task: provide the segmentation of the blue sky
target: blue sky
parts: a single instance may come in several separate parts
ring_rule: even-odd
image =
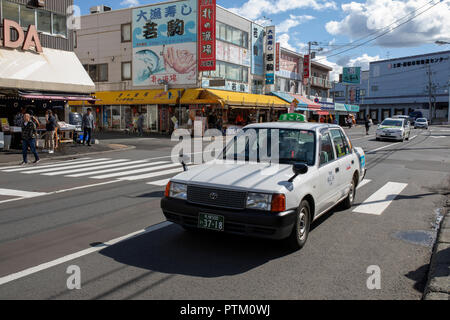
[[[361,66],[366,69],[370,61],[446,50],[450,50],[450,45],[439,46],[433,43],[437,40],[450,41],[450,0],[285,0],[217,0],[218,4],[249,18],[263,23],[276,25],[278,30],[277,37],[283,46],[304,54],[307,41],[317,41],[323,49],[322,53],[318,53],[318,60],[335,68],[338,75],[342,66]],[[104,4],[116,9],[132,6],[137,4],[142,5],[156,3],[162,1],[134,0],[75,0],[75,4],[81,7],[82,14],[88,14],[90,6]],[[351,47],[340,47],[358,40],[355,44],[371,39],[389,30],[395,28],[390,32],[367,44],[344,53],[339,53]],[[328,50],[335,50],[325,54]],[[328,56],[332,54],[337,56]]]

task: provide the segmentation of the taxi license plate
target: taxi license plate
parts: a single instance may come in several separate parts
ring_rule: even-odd
[[[222,216],[211,214],[204,213],[200,213],[199,215],[198,226],[199,228],[217,231],[224,231],[224,217]]]

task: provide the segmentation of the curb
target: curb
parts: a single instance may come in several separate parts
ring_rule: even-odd
[[[423,300],[450,300],[450,216],[450,199],[446,201],[443,211],[443,217],[438,230],[437,240],[433,249],[430,265],[427,284],[424,293]]]
[[[136,147],[134,146],[126,146],[125,148],[119,149],[108,150],[95,152],[86,153],[70,155],[52,157],[50,158],[45,158],[41,159],[41,163],[44,162],[51,160],[63,160],[73,158],[82,157],[92,155],[96,155],[110,153],[124,151],[128,151],[136,149]],[[17,160],[13,162],[5,163],[0,163],[0,166],[12,166],[17,164]]]

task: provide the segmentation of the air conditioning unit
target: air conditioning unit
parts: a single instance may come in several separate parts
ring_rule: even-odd
[[[104,5],[97,5],[99,6],[94,6],[90,8],[90,13],[93,14],[105,12],[113,10],[109,7]]]

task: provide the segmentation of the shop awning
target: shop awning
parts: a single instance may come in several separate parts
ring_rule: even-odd
[[[178,104],[179,99],[183,95],[184,89],[171,89],[167,92],[161,89],[156,89],[154,90],[139,90],[117,91],[110,91],[96,92],[95,96],[97,100],[95,105],[136,105],[173,104],[171,105]],[[70,105],[79,105],[84,100],[77,102],[71,102]]]
[[[289,108],[290,104],[275,96],[264,95],[244,93],[227,91],[211,89],[206,89],[207,92],[214,97],[223,105],[234,106],[234,107],[241,106],[255,107],[278,108]]]
[[[205,97],[205,90],[203,89],[187,89],[184,93],[182,97],[181,96],[180,104],[187,104],[191,105],[204,104],[217,104],[217,99]]]
[[[357,105],[352,105],[339,103],[335,103],[335,109],[336,111],[352,113],[356,113],[360,111],[360,107]]]
[[[315,114],[323,116],[328,116],[330,113],[327,111],[320,110],[322,111],[318,111],[314,112]]]
[[[57,92],[85,94],[89,94],[95,91],[95,85],[81,64],[75,53],[66,51],[43,48],[43,53],[39,54],[32,52],[0,48],[0,88],[16,90],[26,90],[44,92]]]
[[[310,100],[303,96],[299,95],[282,92],[271,92],[271,94],[291,104],[294,100],[298,101],[297,106],[295,110],[298,111],[315,111],[320,110],[321,106],[318,104]]]
[[[79,96],[81,95],[69,95],[59,94],[40,92],[39,93],[33,92],[27,92],[19,91],[18,93],[20,98],[21,97],[27,99],[39,100],[43,100],[66,101],[78,101],[82,100],[85,101],[94,102],[98,100],[94,97],[89,95]]]

